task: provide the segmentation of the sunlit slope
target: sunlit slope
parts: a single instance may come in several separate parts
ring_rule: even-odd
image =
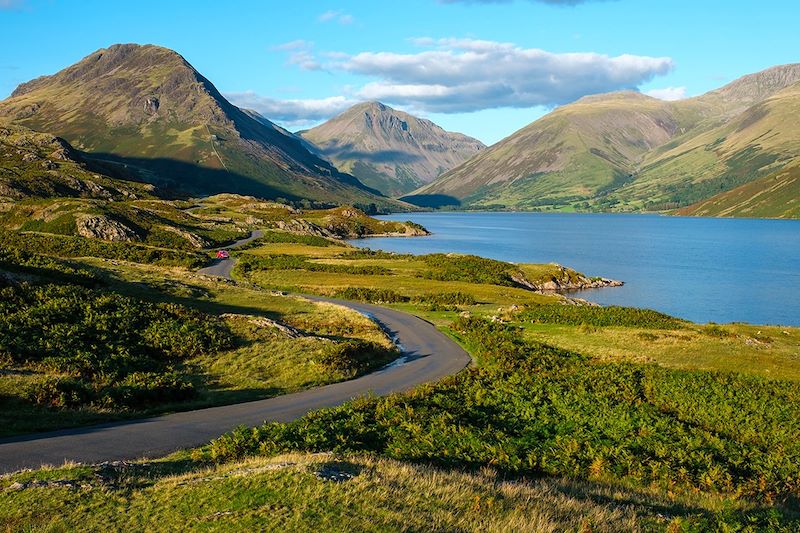
[[[751,182],[758,182],[747,190],[758,193],[760,179],[795,165],[800,149],[800,124],[797,120],[800,85],[800,64],[778,66],[747,76],[701,96],[675,102],[664,102],[631,91],[590,97],[559,108],[460,165],[435,182],[415,192],[414,202],[433,198],[440,204],[557,210],[619,211],[666,210],[685,207]],[[790,212],[795,196],[777,195],[771,202],[776,213]],[[737,216],[736,208],[727,214]]]
[[[562,204],[594,197],[628,182],[644,154],[669,140],[685,121],[671,104],[633,92],[622,92],[585,98],[560,108],[494,145],[448,173],[432,184],[416,192],[421,195],[435,194],[452,196],[465,203],[479,205],[501,204],[517,207],[530,207],[549,204]]]
[[[800,105],[800,84],[795,84],[756,104],[722,125],[691,136],[677,139],[648,156],[634,182],[615,194],[619,199],[648,208],[660,209],[685,206],[737,188],[747,182],[751,185],[745,189],[753,194],[760,192],[762,187],[772,188],[771,181],[759,179],[769,176],[778,177],[781,170],[800,163]],[[770,202],[775,213],[784,211],[776,202],[787,208],[799,197],[789,195],[792,188],[785,189]],[[739,214],[734,210],[726,214],[733,216]]]

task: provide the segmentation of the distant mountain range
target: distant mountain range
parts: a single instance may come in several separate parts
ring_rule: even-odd
[[[800,163],[800,64],[775,67],[737,80],[703,96],[669,103],[634,92],[621,92],[587,97],[559,108],[494,145],[405,198],[419,205],[489,207],[623,211],[680,209],[681,214],[778,217],[800,216],[799,176]]]
[[[361,103],[313,129],[292,134],[254,111],[237,108],[176,52],[158,46],[123,44],[96,51],[71,67],[20,85],[0,106],[0,198],[67,196],[87,198],[200,195],[230,192],[275,199],[370,206],[393,210],[410,209],[406,201],[420,206],[595,211],[662,211],[711,216],[800,217],[800,64],[778,66],[747,76],[701,96],[675,102],[661,101],[636,92],[620,92],[585,97],[563,106],[488,148],[472,137],[446,131],[431,122],[374,102]]]
[[[301,140],[263,118],[257,119],[228,102],[213,85],[176,52],[158,46],[123,44],[96,51],[76,64],[50,76],[44,76],[20,85],[9,98],[0,103],[0,120],[62,137],[80,151],[85,159],[114,167],[116,172],[137,180],[154,183],[162,189],[199,195],[229,192],[292,200],[308,199],[328,203],[373,203],[397,209],[402,207],[399,203],[385,198],[350,175],[340,172],[329,162],[310,152]]]
[[[447,132],[429,120],[419,118],[377,102],[366,102],[354,106],[339,115],[312,129],[300,132],[300,136],[314,144],[321,155],[329,159],[342,171],[352,174],[365,184],[389,196],[397,196],[411,191],[422,185],[429,183],[447,171],[468,159],[486,147],[475,139],[459,133]]]

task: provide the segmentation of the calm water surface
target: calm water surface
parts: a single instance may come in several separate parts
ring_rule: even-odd
[[[556,262],[591,275],[602,276],[625,281],[625,287],[582,291],[579,296],[599,303],[651,308],[697,322],[747,322],[761,324],[800,325],[800,221],[776,220],[689,218],[652,215],[503,213],[470,213],[449,212],[391,215],[380,218],[392,220],[413,220],[433,232],[433,236],[410,238],[376,238],[353,243],[370,248],[412,253],[453,252],[474,254],[506,261],[539,263]]]

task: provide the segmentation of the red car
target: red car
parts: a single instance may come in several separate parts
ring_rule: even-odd
[[[226,250],[218,250],[215,256],[219,259],[228,259],[229,257],[229,252]]]

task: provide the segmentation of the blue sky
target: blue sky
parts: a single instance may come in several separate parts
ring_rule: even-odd
[[[797,36],[800,7],[792,0],[735,1],[557,0],[407,0],[403,2],[346,1],[140,1],[134,2],[34,0],[0,0],[0,98],[5,97],[21,82],[65,68],[95,50],[119,42],[154,43],[177,50],[236,104],[253,107],[292,130],[312,125],[360,100],[375,99],[429,118],[449,130],[460,131],[492,144],[557,106],[589,93],[629,87],[670,98],[698,95],[743,75],[775,65],[800,61],[800,40]]]

